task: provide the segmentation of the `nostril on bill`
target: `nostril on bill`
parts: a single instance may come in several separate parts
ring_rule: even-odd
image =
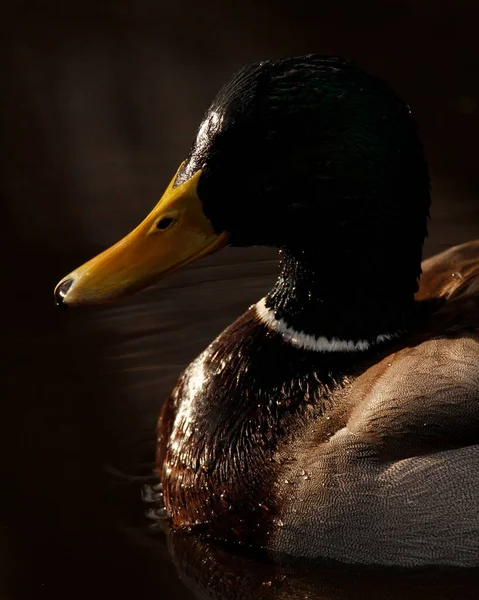
[[[54,293],[56,306],[57,305],[60,309],[64,309],[68,308],[68,304],[64,300],[65,296],[72,285],[74,280],[71,278],[60,283],[56,288]]]

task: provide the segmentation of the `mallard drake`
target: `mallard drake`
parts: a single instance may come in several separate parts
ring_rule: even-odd
[[[54,294],[61,307],[112,301],[142,288],[191,261],[227,246],[266,245],[280,249],[280,273],[273,289],[226,330],[185,370],[163,407],[159,420],[157,462],[167,516],[172,526],[217,539],[303,557],[324,557],[350,562],[391,565],[479,565],[479,332],[479,240],[454,248],[424,262],[420,287],[421,261],[430,203],[429,173],[411,111],[383,82],[346,60],[314,55],[256,63],[241,70],[220,90],[200,126],[192,148],[156,207],[131,234],[60,281]]]

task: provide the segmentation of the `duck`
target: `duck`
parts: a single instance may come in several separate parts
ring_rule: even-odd
[[[279,274],[271,290],[226,329],[185,369],[162,406],[158,422],[156,463],[166,518],[171,528],[217,542],[308,560],[319,558],[349,563],[407,567],[434,566],[479,567],[479,240],[470,241],[422,261],[431,200],[428,166],[411,109],[385,82],[346,59],[315,54],[262,61],[242,68],[221,88],[203,118],[188,154],[153,211],[127,236],[62,279],[54,290],[59,308],[109,303],[146,287],[189,263],[226,247],[267,246],[279,251]]]

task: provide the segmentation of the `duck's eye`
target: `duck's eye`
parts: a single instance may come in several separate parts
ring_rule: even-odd
[[[170,217],[164,217],[158,221],[157,225],[156,225],[159,230],[165,230],[170,227],[173,223],[174,219]]]

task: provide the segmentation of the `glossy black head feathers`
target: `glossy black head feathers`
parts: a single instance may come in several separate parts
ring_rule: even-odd
[[[417,285],[430,201],[428,172],[416,126],[408,106],[397,97],[385,83],[348,61],[336,58],[311,55],[302,57],[262,62],[242,69],[221,89],[204,118],[188,158],[178,177],[179,184],[199,169],[204,169],[198,189],[205,213],[217,229],[231,232],[233,245],[269,245],[283,249],[284,280],[305,272],[304,279],[322,278],[322,287],[303,285],[305,294],[316,296],[329,293],[324,288],[325,279],[335,290],[335,300],[355,288],[377,287],[373,281],[381,277],[382,304],[387,303],[386,298],[395,297],[400,305],[406,298],[411,301]],[[274,306],[279,309],[281,293],[292,294],[283,287]]]
[[[183,181],[201,167],[204,171],[199,188],[206,208],[217,227],[232,229],[241,238],[241,226],[250,220],[242,215],[253,206],[258,215],[282,224],[296,213],[317,212],[323,223],[330,212],[333,217],[357,206],[355,213],[363,214],[367,208],[366,200],[371,199],[371,209],[378,208],[373,200],[382,198],[384,206],[408,188],[417,191],[416,211],[421,217],[423,233],[429,201],[429,182],[415,123],[411,118],[409,108],[381,80],[366,73],[347,60],[312,56],[262,62],[242,69],[221,89],[206,115],[179,180]],[[263,239],[252,239],[245,242],[282,244],[263,230]],[[400,215],[401,211],[390,206],[389,211]],[[408,199],[404,197],[400,203],[405,209]]]

